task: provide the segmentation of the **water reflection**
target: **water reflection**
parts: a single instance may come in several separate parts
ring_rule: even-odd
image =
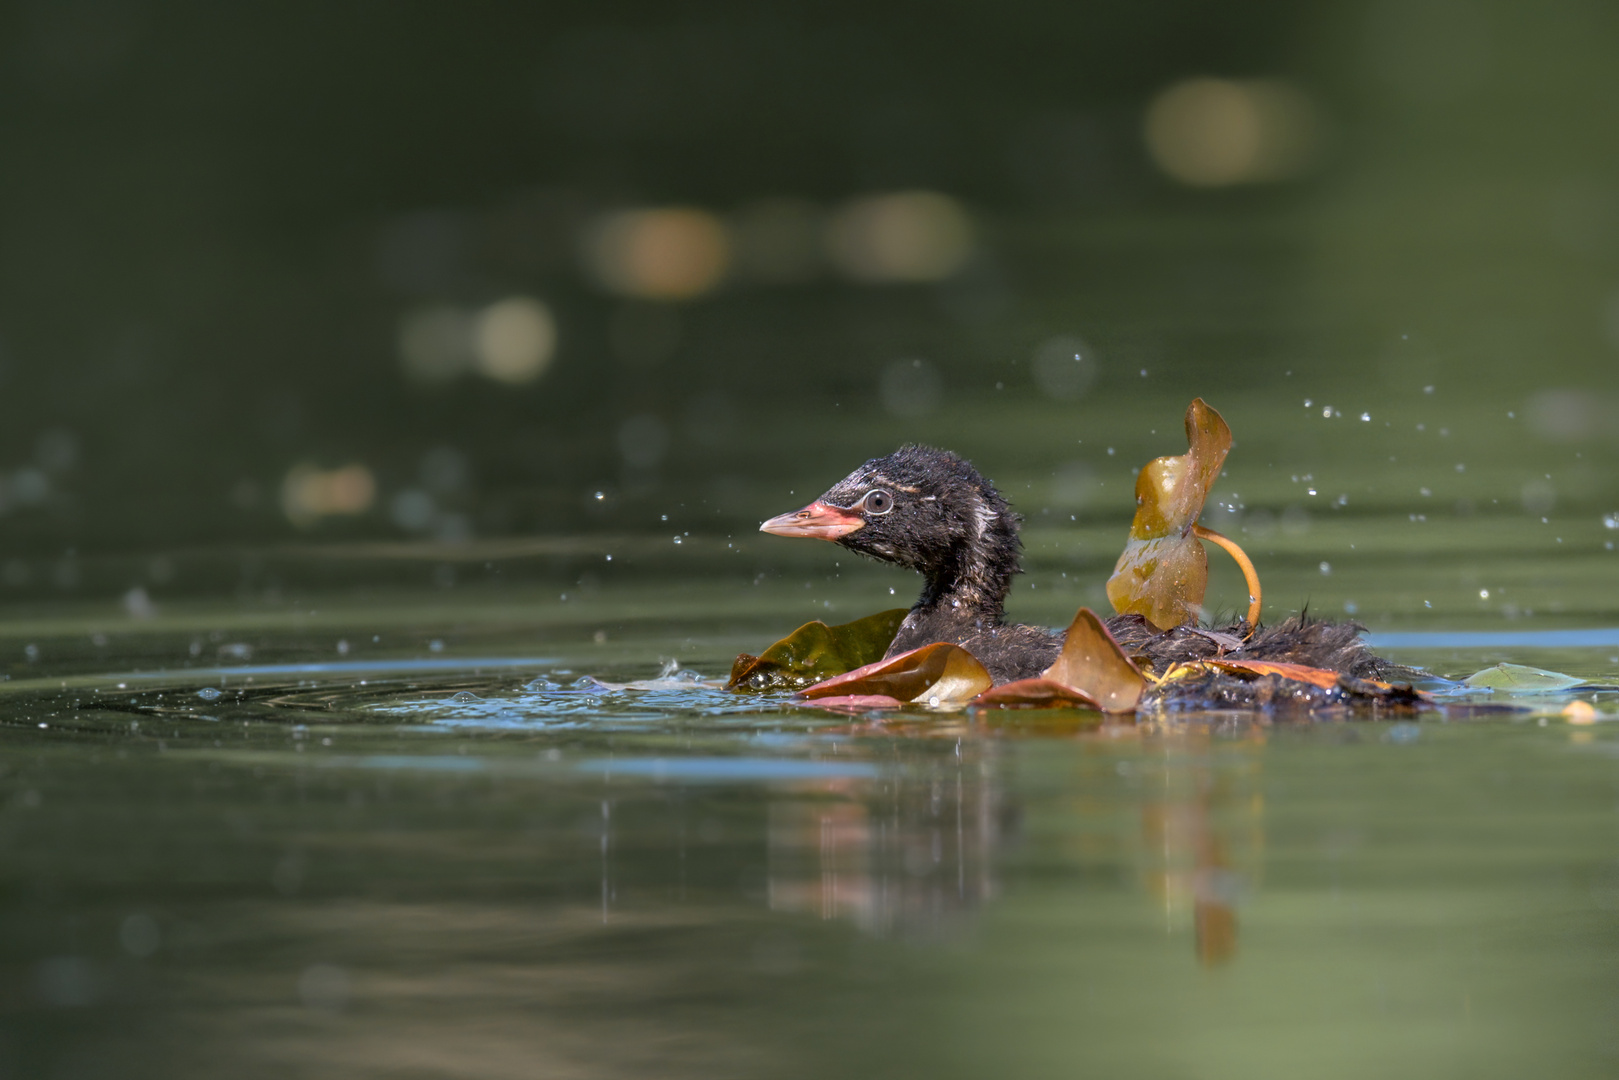
[[[957,755],[954,767],[894,776],[875,790],[847,781],[826,781],[771,800],[768,813],[768,902],[771,910],[811,915],[824,920],[845,919],[871,934],[931,935],[947,931],[994,894],[993,860],[1007,833],[1015,834],[1017,815],[1006,811],[989,762],[969,768]]]
[[[954,933],[998,893],[998,868],[1025,840],[1022,802],[1010,794],[1017,767],[996,741],[958,742],[953,758],[914,755],[879,784],[839,777],[779,791],[768,808],[768,903],[772,910],[847,921],[874,935],[929,936]],[[1255,731],[1216,739],[1202,731],[1136,740],[1133,754],[1116,754],[1117,732],[1085,733],[1097,754],[1083,754],[1065,808],[1081,830],[1071,843],[1078,859],[1130,865],[1143,901],[1161,909],[1165,933],[1192,935],[1193,954],[1206,967],[1231,962],[1238,954],[1238,906],[1259,884],[1265,844],[1262,762],[1265,739]],[[1115,775],[1096,771],[1098,757]]]
[[[1232,961],[1238,950],[1238,906],[1244,895],[1257,886],[1264,852],[1264,801],[1260,783],[1263,736],[1256,734],[1214,745],[1192,733],[1163,748],[1162,759],[1136,762],[1129,769],[1147,789],[1140,807],[1143,885],[1163,906],[1166,926],[1174,932],[1192,928],[1197,959],[1206,966]]]

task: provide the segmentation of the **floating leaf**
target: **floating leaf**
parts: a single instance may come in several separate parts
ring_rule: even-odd
[[[907,609],[893,609],[831,627],[819,620],[805,624],[758,655],[741,654],[737,657],[727,687],[732,690],[759,691],[801,688],[880,660],[898,632],[899,626],[908,613]]]
[[[1517,664],[1502,663],[1476,673],[1465,680],[1464,685],[1476,689],[1485,689],[1523,694],[1554,693],[1586,684],[1586,680],[1561,673]]]
[[[1081,608],[1067,631],[1064,646],[1056,661],[1039,677],[1007,683],[980,694],[973,704],[990,707],[1087,708],[1113,713],[1133,712],[1148,684],[1145,677],[1115,641],[1099,618],[1089,608]]]
[[[1184,418],[1189,447],[1185,455],[1160,457],[1141,468],[1136,485],[1137,508],[1126,546],[1107,585],[1107,595],[1117,612],[1140,614],[1161,631],[1196,620],[1207,586],[1207,556],[1193,529],[1232,444],[1232,434],[1220,414],[1198,397],[1190,405]]]
[[[963,704],[990,687],[993,681],[987,670],[971,653],[951,643],[937,642],[862,667],[816,684],[802,691],[802,696],[811,699],[857,695],[884,695],[904,701],[922,703],[932,707],[946,707]]]

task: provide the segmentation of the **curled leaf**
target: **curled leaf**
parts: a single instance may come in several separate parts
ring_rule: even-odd
[[[971,653],[951,643],[937,642],[862,667],[816,684],[800,692],[806,700],[857,695],[884,695],[901,701],[922,703],[932,707],[947,707],[964,704],[991,686],[993,681],[987,670]]]
[[[1056,661],[1039,677],[1008,683],[980,694],[973,704],[991,707],[1089,708],[1111,713],[1133,712],[1148,685],[1145,677],[1115,641],[1099,618],[1089,608],[1081,608],[1067,631],[1064,646]]]
[[[1184,418],[1189,447],[1185,455],[1160,457],[1141,468],[1136,485],[1137,508],[1127,543],[1106,588],[1116,612],[1140,614],[1161,631],[1196,620],[1207,586],[1207,556],[1193,529],[1233,442],[1230,430],[1219,413],[1198,397],[1190,405]]]
[[[819,620],[805,624],[758,655],[740,654],[735,661],[727,689],[756,692],[783,689],[798,689],[880,660],[893,640],[909,610],[901,608],[888,610],[840,625],[830,626]]]

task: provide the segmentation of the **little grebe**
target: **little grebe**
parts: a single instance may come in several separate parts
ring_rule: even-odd
[[[1052,664],[1063,645],[1063,632],[1004,620],[1004,602],[1021,562],[1018,516],[991,483],[955,453],[924,446],[906,446],[885,457],[866,462],[803,509],[773,517],[760,530],[774,535],[828,539],[858,554],[918,571],[924,578],[923,589],[888,650],[888,657],[940,641],[960,645],[980,660],[997,684],[1036,676]],[[1403,671],[1364,648],[1358,624],[1312,621],[1298,614],[1273,627],[1232,627],[1213,632],[1186,625],[1162,632],[1137,615],[1116,615],[1106,621],[1107,628],[1128,654],[1162,672],[1173,662],[1216,658],[1280,661],[1328,669],[1359,679],[1378,678]],[[1204,702],[1223,693],[1216,680],[1199,682],[1195,691]],[[1247,689],[1233,695],[1233,706],[1253,696]]]

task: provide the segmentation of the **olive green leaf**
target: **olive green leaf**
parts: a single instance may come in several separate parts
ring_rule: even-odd
[[[840,625],[830,626],[819,620],[805,624],[758,655],[740,654],[734,664],[727,688],[738,691],[755,692],[802,688],[882,659],[907,613],[908,609],[891,609]]]

